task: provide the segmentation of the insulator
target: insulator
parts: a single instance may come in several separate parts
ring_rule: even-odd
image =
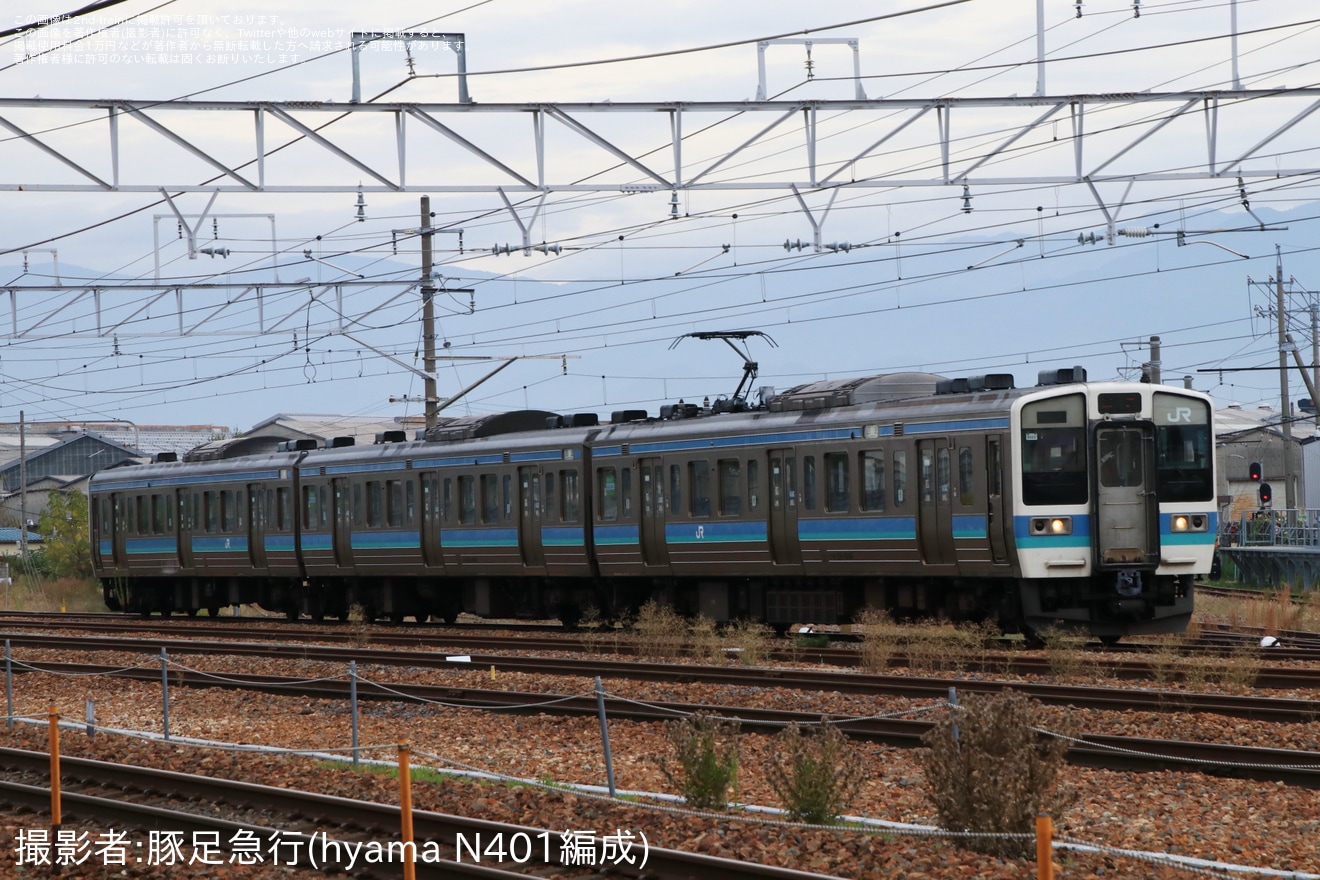
[[[1136,238],[1143,238],[1153,235],[1153,230],[1146,227],[1127,227],[1117,230],[1117,234],[1121,236]]]
[[[839,252],[837,251],[849,252],[852,246],[849,242],[846,241],[842,242],[834,242],[826,244],[822,247],[832,252]]]
[[[789,251],[794,250],[802,250],[809,246],[808,244],[799,239],[797,240],[786,240],[784,244],[784,248]]]

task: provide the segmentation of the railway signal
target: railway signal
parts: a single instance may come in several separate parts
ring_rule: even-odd
[[[1254,461],[1249,464],[1249,479],[1254,482],[1261,482],[1262,478],[1262,466],[1260,461]]]
[[[1270,484],[1262,482],[1258,488],[1259,501],[1261,508],[1269,508],[1272,504],[1272,489]]]

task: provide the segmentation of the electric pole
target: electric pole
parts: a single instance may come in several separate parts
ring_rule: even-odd
[[[432,243],[433,231],[431,223],[429,196],[421,196],[420,225],[422,263],[421,289],[423,301],[424,371],[425,425],[428,430],[436,426],[438,419],[438,393],[435,375],[436,366],[435,351],[435,321],[433,297],[435,289],[432,283]]]
[[[1278,332],[1279,369],[1281,404],[1281,414],[1280,425],[1283,438],[1283,450],[1285,509],[1295,509],[1294,465],[1291,417],[1292,410],[1289,397],[1288,352],[1296,349],[1295,343],[1291,342],[1287,334],[1284,298],[1284,286],[1281,253],[1281,246],[1276,244],[1276,313]]]

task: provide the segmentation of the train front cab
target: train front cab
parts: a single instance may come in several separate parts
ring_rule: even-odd
[[[1015,405],[1012,424],[1019,452],[1013,464],[1020,503],[1013,522],[1021,567],[1020,598],[1024,625],[1037,633],[1055,623],[1083,626],[1106,642],[1128,635],[1184,631],[1192,613],[1194,575],[1210,570],[1215,532],[1213,450],[1209,400],[1203,395],[1156,386],[1075,384],[1025,397]]]

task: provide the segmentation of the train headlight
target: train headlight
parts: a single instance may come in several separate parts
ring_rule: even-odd
[[[1206,532],[1208,528],[1208,516],[1201,514],[1175,514],[1170,517],[1170,530],[1175,533]]]
[[[1059,517],[1043,517],[1033,518],[1030,522],[1030,531],[1032,535],[1072,535],[1072,520],[1070,516],[1061,516]]]

